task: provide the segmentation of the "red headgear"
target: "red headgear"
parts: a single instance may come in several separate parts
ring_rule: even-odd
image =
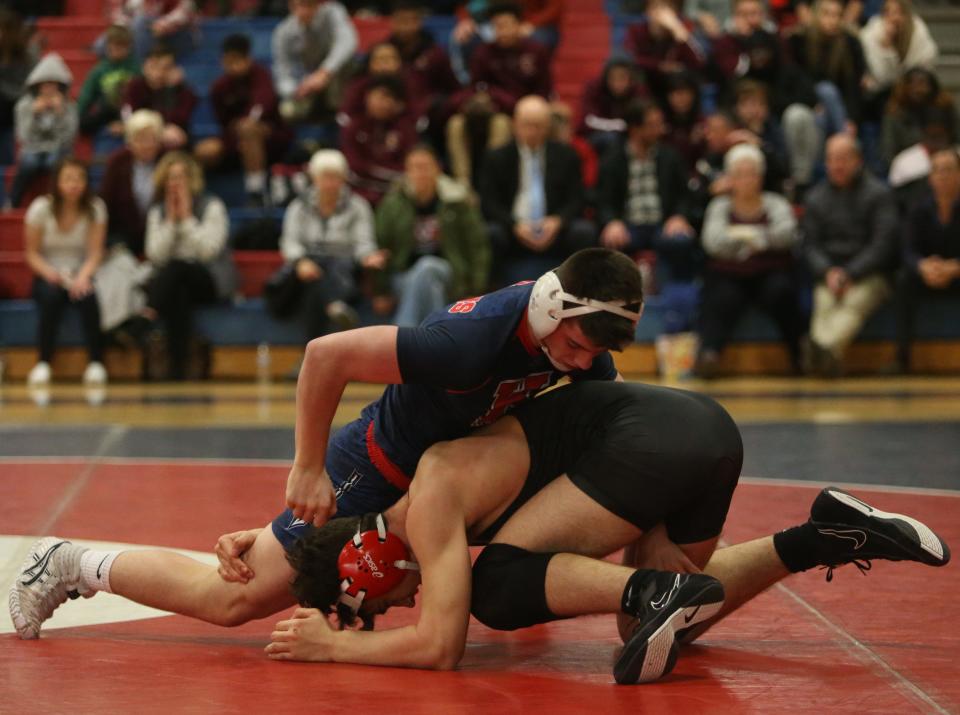
[[[418,564],[407,560],[410,554],[405,544],[395,535],[387,532],[382,514],[376,514],[374,528],[363,529],[364,522],[369,525],[369,516],[363,518],[353,538],[341,550],[338,560],[338,566],[342,591],[339,601],[348,607],[356,614],[365,598],[375,598],[386,593],[399,584],[403,578],[405,570],[419,570]]]

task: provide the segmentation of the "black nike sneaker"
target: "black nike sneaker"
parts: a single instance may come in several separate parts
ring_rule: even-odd
[[[622,611],[636,618],[636,624],[614,666],[614,677],[618,684],[646,683],[659,679],[673,669],[678,654],[677,632],[713,617],[722,607],[724,600],[724,588],[717,579],[703,574],[683,574],[663,571],[641,570],[632,576],[623,597]]]
[[[835,487],[829,487],[822,490],[811,507],[810,523],[824,539],[830,553],[824,564],[829,568],[827,577],[830,581],[833,567],[853,562],[862,570],[870,569],[869,560],[878,559],[897,561],[914,561],[937,567],[946,565],[950,559],[950,550],[946,543],[926,525],[916,519],[906,515],[878,510],[848,493]]]

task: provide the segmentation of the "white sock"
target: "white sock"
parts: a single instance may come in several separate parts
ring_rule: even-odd
[[[244,178],[245,188],[248,193],[262,193],[266,185],[266,172],[264,171],[246,173]]]
[[[104,591],[108,593],[112,593],[110,585],[110,573],[114,559],[122,552],[118,551],[106,551],[88,550],[81,556],[80,565],[80,575],[81,585],[85,588],[97,591]]]

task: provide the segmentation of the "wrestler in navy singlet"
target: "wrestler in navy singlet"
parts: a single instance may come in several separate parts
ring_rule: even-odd
[[[462,437],[472,429],[492,422],[520,403],[555,383],[566,374],[557,371],[529,336],[526,312],[533,284],[525,283],[456,303],[427,317],[419,327],[398,329],[397,354],[403,384],[388,386],[378,400],[364,408],[360,418],[337,432],[331,439],[325,463],[337,496],[337,517],[385,510],[405,492],[423,452],[437,442]],[[310,528],[287,510],[274,520],[273,531],[287,549]],[[590,370],[566,373],[572,380],[613,380],[617,374],[610,353],[603,353],[594,360]]]

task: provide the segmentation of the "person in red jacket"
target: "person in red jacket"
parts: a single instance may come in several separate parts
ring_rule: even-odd
[[[668,77],[684,69],[698,75],[706,65],[706,54],[694,35],[694,25],[676,12],[670,0],[648,0],[646,20],[630,27],[625,42],[625,49],[645,74],[653,94],[662,105],[666,99]]]
[[[402,82],[397,77],[385,76],[372,79],[365,95],[365,113],[353,119],[340,131],[340,149],[347,158],[351,174],[350,183],[353,190],[374,205],[378,203],[393,182],[402,175],[405,155],[417,144],[416,126],[405,111],[405,94]]]
[[[280,117],[277,98],[270,70],[254,61],[250,53],[250,40],[246,35],[234,34],[225,38],[222,47],[222,64],[225,73],[215,81],[210,90],[210,97],[217,120],[221,127],[221,136],[204,139],[196,144],[195,157],[208,169],[225,163],[242,163],[245,176],[245,187],[252,204],[264,204],[268,164],[281,159],[292,139],[292,132]]]
[[[143,63],[143,75],[132,79],[127,85],[124,96],[122,116],[140,109],[150,109],[159,113],[164,119],[163,145],[168,149],[180,148],[188,144],[190,120],[198,100],[195,94],[184,81],[184,70],[176,64],[173,51],[165,45],[158,42],[149,53]]]

